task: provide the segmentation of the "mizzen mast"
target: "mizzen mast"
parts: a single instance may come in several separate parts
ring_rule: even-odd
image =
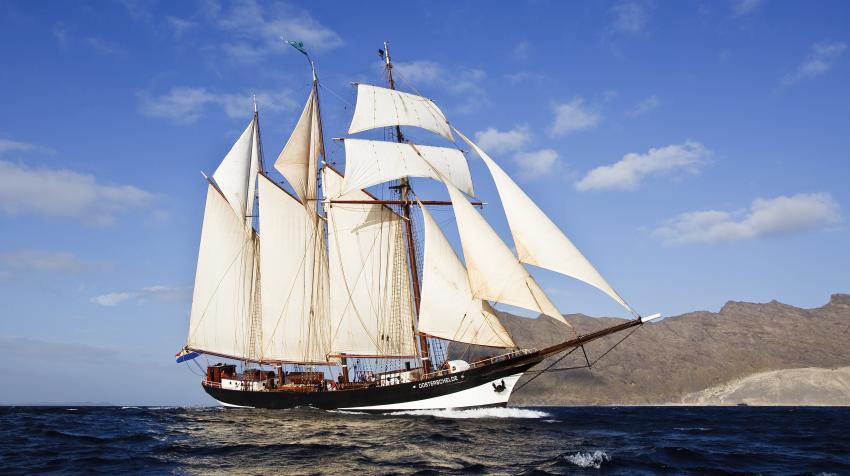
[[[421,301],[419,276],[416,255],[416,251],[411,214],[410,186],[408,177],[401,177],[397,188],[399,199],[402,203],[401,207],[405,223],[405,229],[407,237],[407,248],[412,280],[415,313],[418,319]],[[429,373],[431,368],[427,338],[425,334],[417,331],[421,360],[424,374]],[[390,54],[389,43],[385,41],[382,55],[384,59],[388,85],[390,89],[395,90],[395,81],[393,77],[393,66]],[[395,125],[395,142],[402,143],[406,142],[399,125]]]

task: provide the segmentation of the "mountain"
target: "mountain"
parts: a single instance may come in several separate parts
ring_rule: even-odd
[[[729,301],[718,313],[699,311],[668,318],[642,326],[595,364],[592,368],[544,373],[514,394],[510,402],[519,405],[648,404],[698,403],[703,404],[850,404],[850,392],[843,391],[848,382],[846,373],[824,373],[820,370],[850,366],[850,294],[834,294],[826,305],[813,309],[802,309],[775,301],[763,304]],[[543,347],[572,337],[572,331],[546,317],[531,319],[503,313],[500,318],[520,347]],[[587,333],[622,321],[614,318],[595,318],[577,314],[565,316],[579,333]],[[598,358],[626,335],[628,331],[590,343],[585,348],[590,362]],[[448,350],[450,356],[472,361],[493,351],[453,343]],[[561,368],[586,364],[580,348],[552,368]],[[817,395],[832,384],[828,401],[819,401]],[[529,373],[518,385],[531,378]],[[801,369],[789,374],[786,369]]]

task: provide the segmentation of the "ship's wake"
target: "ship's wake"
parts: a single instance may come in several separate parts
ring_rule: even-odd
[[[506,408],[494,407],[495,408],[461,409],[408,410],[389,413],[391,415],[430,416],[441,418],[460,419],[510,418],[527,419],[539,419],[553,416],[543,411],[537,410],[518,408]]]

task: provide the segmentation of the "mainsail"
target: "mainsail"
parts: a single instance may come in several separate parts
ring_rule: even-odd
[[[412,126],[422,128],[440,135],[449,140],[453,140],[449,124],[441,110],[429,99],[419,96],[390,89],[363,84],[357,84],[357,99],[353,118],[348,131],[351,134],[377,128],[395,126]]]
[[[343,194],[404,177],[423,177],[441,180],[441,176],[468,195],[473,196],[474,192],[469,170],[465,157],[459,150],[451,148],[426,146],[391,142],[353,139],[344,140],[346,156],[345,178],[341,192]]]
[[[508,222],[514,241],[519,261],[551,270],[580,280],[601,290],[633,314],[636,314],[569,239],[511,178],[481,149],[455,128],[456,133],[467,143],[486,164],[495,182]]]
[[[330,329],[328,317],[328,277],[322,227],[316,226],[315,211],[307,208],[264,175],[259,175],[259,201],[261,236],[260,273],[261,277],[262,325],[262,361],[325,362],[330,351]]]
[[[498,319],[489,303],[473,297],[467,272],[454,250],[427,209],[420,204],[423,215],[425,238],[423,280],[418,326],[419,331],[435,337],[472,344],[495,347],[515,347],[513,340]]]
[[[331,204],[327,205],[330,289],[331,346],[335,354],[390,357],[397,356],[416,356],[413,337],[413,315],[411,294],[409,284],[399,287],[393,285],[397,282],[410,283],[408,263],[395,260],[397,247],[403,246],[402,218],[387,207],[379,204]],[[321,170],[326,197],[338,197],[348,200],[374,200],[371,196],[359,190],[340,196],[343,179],[336,171],[326,167]]]
[[[207,188],[207,195],[193,295],[187,346],[194,350],[239,358],[259,355],[256,341],[251,338],[253,314],[257,240],[253,230],[245,224],[241,215],[237,215],[222,193],[211,182]]]

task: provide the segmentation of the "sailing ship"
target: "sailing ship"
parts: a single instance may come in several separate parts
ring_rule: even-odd
[[[471,408],[506,405],[521,376],[546,358],[578,348],[588,342],[639,325],[659,315],[643,318],[635,312],[557,226],[486,152],[453,126],[433,100],[397,89],[388,44],[380,51],[388,87],[359,83],[349,136],[371,130],[383,131],[386,141],[344,137],[345,171],[325,162],[325,142],[316,71],[311,60],[312,86],[303,112],[273,166],[285,180],[275,179],[265,167],[256,100],[252,120],[207,182],[207,191],[187,341],[176,358],[179,363],[204,355],[236,362],[208,364],[201,387],[214,399],[228,406],[271,408],[310,407],[378,412],[417,409]],[[524,265],[548,269],[579,280],[601,290],[635,317],[621,324],[574,338],[546,348],[519,348],[498,318],[493,302],[531,310],[571,327]],[[512,251],[476,209],[475,194],[466,156],[455,137],[486,165],[495,183],[516,248]],[[462,262],[428,207],[451,206],[461,243]],[[498,355],[472,362],[446,357],[449,342],[489,347]],[[414,180],[434,180],[446,187],[450,200],[425,200],[414,193]],[[407,139],[402,127],[425,131],[452,146],[421,145]],[[366,190],[377,187],[391,194],[386,200]]]

